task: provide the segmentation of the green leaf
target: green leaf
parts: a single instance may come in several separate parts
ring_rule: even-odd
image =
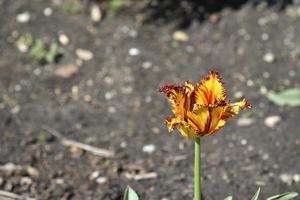
[[[286,105],[291,106],[300,106],[300,88],[291,88],[278,93],[271,93],[268,95],[267,96],[268,99],[277,105],[282,106]]]
[[[37,39],[34,44],[30,49],[29,54],[29,58],[30,56],[33,60],[40,61],[44,59],[46,53],[45,46],[44,42],[40,39]]]
[[[45,58],[46,61],[50,63],[53,63],[55,60],[58,54],[58,47],[57,43],[51,43],[49,50],[46,55]]]
[[[257,192],[255,194],[252,198],[251,200],[257,200],[260,193],[260,188],[258,188]]]
[[[124,2],[123,0],[110,0],[108,1],[109,7],[110,9],[116,11],[118,10],[123,6]]]
[[[231,196],[229,196],[224,199],[225,200],[233,200],[233,197]]]
[[[297,195],[298,197],[298,193],[294,192],[288,192],[286,193],[285,193],[277,195],[267,198],[267,200],[291,200],[295,198]]]
[[[127,186],[126,190],[125,188],[124,196],[123,200],[139,200],[139,198],[137,194],[131,187]]]

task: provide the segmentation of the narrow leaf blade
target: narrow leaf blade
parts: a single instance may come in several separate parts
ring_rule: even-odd
[[[255,194],[252,198],[251,200],[257,200],[259,196],[260,192],[260,188],[258,188],[257,192]]]
[[[267,200],[291,200],[298,196],[298,193],[294,192],[288,192],[286,193],[285,193],[273,196],[268,198]]]
[[[132,188],[128,186],[125,190],[124,195],[124,199],[122,200],[139,200],[139,198],[137,194]]]
[[[291,88],[278,93],[271,93],[267,95],[267,98],[272,102],[277,105],[282,106],[286,105],[291,106],[300,106],[300,88]]]
[[[233,197],[231,196],[229,196],[224,199],[225,200],[233,200]]]

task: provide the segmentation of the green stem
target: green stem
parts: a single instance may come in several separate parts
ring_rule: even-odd
[[[195,150],[194,167],[194,200],[201,200],[201,142],[200,138],[196,138],[195,141]]]

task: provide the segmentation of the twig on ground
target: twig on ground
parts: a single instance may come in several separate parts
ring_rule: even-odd
[[[61,134],[55,130],[47,126],[45,126],[41,127],[52,135],[59,139],[63,145],[71,147],[75,147],[86,151],[98,156],[109,158],[114,157],[115,153],[112,151],[104,149],[102,149],[89,145],[79,142],[69,139],[65,137]]]
[[[19,195],[11,192],[0,190],[0,200],[37,200],[36,198],[32,198]]]

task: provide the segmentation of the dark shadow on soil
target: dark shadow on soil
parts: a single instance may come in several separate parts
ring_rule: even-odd
[[[280,10],[284,9],[287,5],[292,3],[292,0],[264,0],[266,1],[258,0],[150,0],[146,6],[144,11],[149,14],[145,22],[159,22],[166,23],[175,22],[178,28],[188,28],[193,21],[203,22],[209,15],[217,13],[221,11],[225,8],[238,9],[245,4],[248,3],[254,6],[259,6],[260,3],[263,6],[270,7],[274,7]]]

